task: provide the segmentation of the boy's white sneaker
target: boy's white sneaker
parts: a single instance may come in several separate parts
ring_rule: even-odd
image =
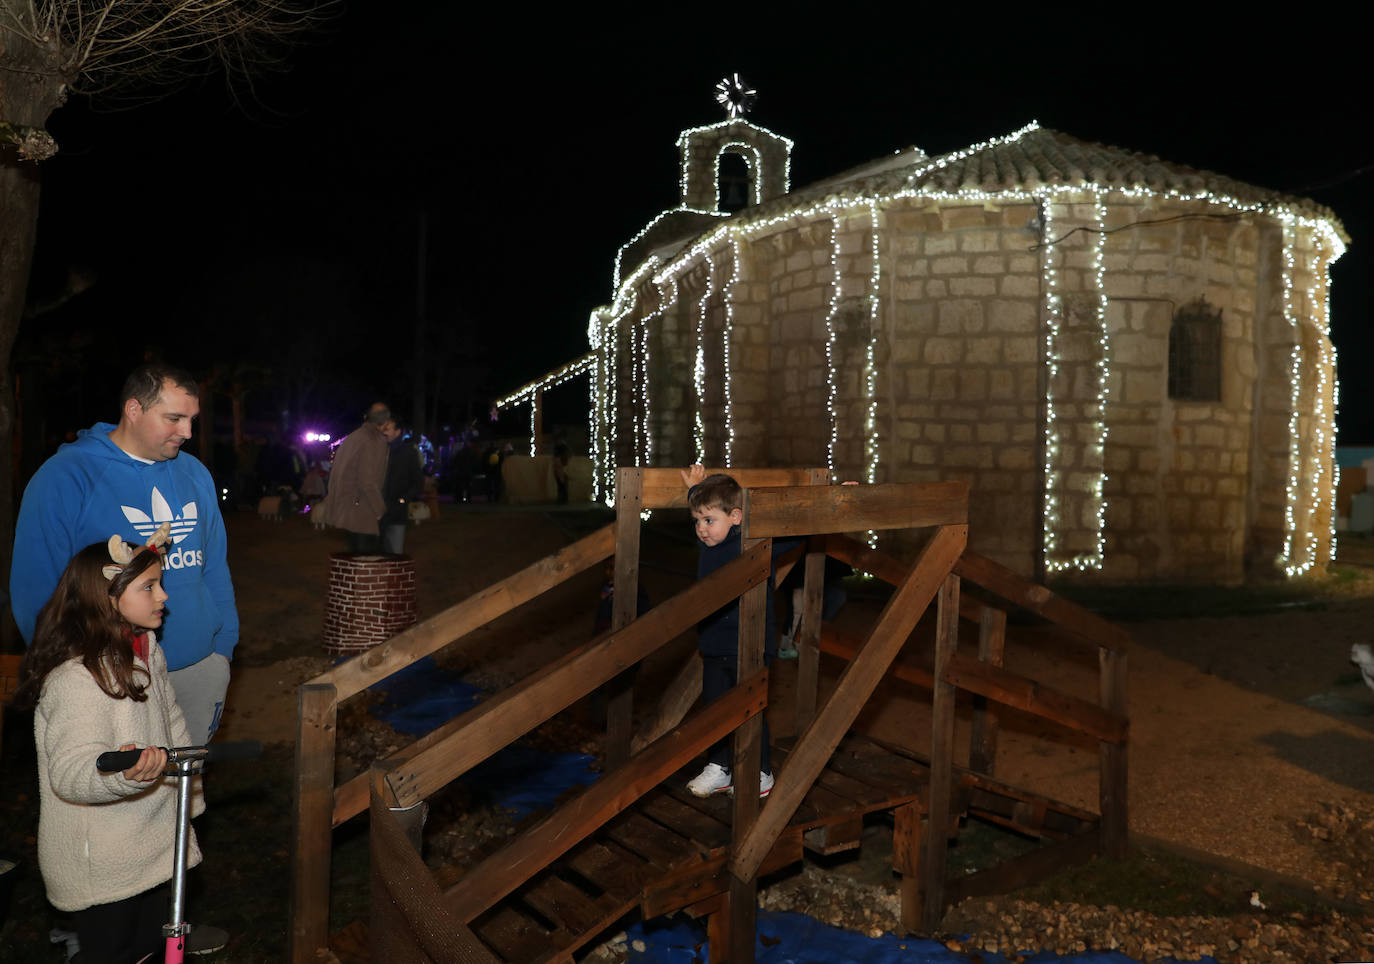
[[[730,771],[715,763],[708,763],[699,774],[686,785],[689,792],[698,797],[705,798],[718,793],[728,792],[732,786]]]
[[[760,771],[760,798],[766,797],[770,794],[775,782],[774,777],[771,771]]]

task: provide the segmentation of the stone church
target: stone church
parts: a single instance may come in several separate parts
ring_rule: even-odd
[[[1034,125],[935,158],[911,147],[796,190],[788,181],[792,142],[739,116],[680,134],[679,206],[660,214],[616,253],[613,303],[591,313],[588,354],[500,402],[536,402],[541,389],[584,374],[589,381],[591,448],[597,497],[611,499],[615,465],[822,466],[838,478],[882,483],[966,479],[971,485],[970,545],[1026,575],[1122,582],[1187,580],[1221,583],[1322,569],[1334,549],[1335,354],[1329,334],[1329,268],[1349,241],[1334,214],[1316,204],[1131,151],[1092,143]]]

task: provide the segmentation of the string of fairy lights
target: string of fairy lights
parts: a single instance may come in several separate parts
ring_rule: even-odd
[[[1330,342],[1329,270],[1345,248],[1333,224],[1276,202],[1244,201],[1222,192],[1087,184],[1052,184],[1028,188],[943,190],[919,182],[923,177],[991,147],[1016,141],[1040,128],[1033,122],[1016,131],[931,160],[911,171],[903,188],[881,192],[860,190],[777,213],[740,212],[704,232],[688,247],[662,260],[652,255],[621,281],[620,257],[669,211],[658,217],[617,253],[615,297],[610,308],[593,312],[589,322],[590,354],[508,396],[498,406],[530,399],[534,389],[588,372],[595,497],[612,504],[620,422],[617,417],[618,330],[640,302],[635,289],[651,284],[659,288],[658,306],[633,323],[639,333],[626,338],[637,413],[632,441],[634,464],[650,464],[657,430],[648,405],[653,396],[648,359],[656,322],[676,303],[679,280],[691,270],[704,270],[704,291],[689,311],[695,334],[692,363],[692,447],[698,463],[712,460],[707,429],[707,375],[711,353],[719,359],[721,396],[718,453],[730,465],[736,448],[731,379],[736,375],[732,347],[745,244],[800,225],[826,223],[830,238],[830,290],[825,319],[826,458],[833,475],[840,433],[837,324],[848,259],[840,252],[841,236],[854,219],[866,219],[868,260],[864,294],[869,328],[860,382],[863,442],[861,464],[850,466],[868,483],[881,479],[884,449],[880,418],[881,224],[886,208],[910,203],[1033,203],[1039,207],[1041,238],[1057,238],[1056,222],[1075,223],[1080,204],[1091,209],[1085,293],[1093,307],[1095,358],[1069,362],[1064,358],[1066,305],[1060,268],[1071,249],[1059,244],[1042,245],[1042,362],[1048,375],[1043,434],[1043,560],[1047,571],[1101,569],[1106,555],[1108,404],[1112,370],[1105,260],[1108,203],[1198,202],[1274,218],[1283,226],[1283,315],[1295,333],[1290,363],[1289,466],[1280,567],[1291,576],[1311,570],[1322,547],[1317,520],[1328,515],[1334,553],[1334,422],[1338,391]],[[1095,393],[1087,406],[1070,405],[1076,419],[1066,424],[1060,398],[1085,364]],[[1304,313],[1294,303],[1299,237],[1312,245]],[[1304,392],[1304,329],[1316,347],[1315,382]],[[710,353],[712,298],[720,293],[720,348]],[[1301,403],[1308,392],[1314,433],[1310,443],[1302,439]],[[767,168],[756,151],[751,169],[757,202]],[[731,125],[755,127],[739,119],[683,132],[679,148],[690,135]],[[1092,548],[1072,553],[1066,535],[1086,529],[1072,541]],[[684,149],[680,185],[686,193],[688,156]]]

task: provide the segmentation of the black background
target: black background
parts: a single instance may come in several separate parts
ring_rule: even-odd
[[[418,267],[424,264],[429,358],[445,367],[440,421],[455,424],[497,396],[586,351],[587,314],[610,299],[614,252],[656,214],[677,204],[677,134],[725,117],[713,98],[715,81],[736,71],[760,93],[749,119],[792,140],[794,188],[914,143],[932,156],[1011,132],[1035,118],[1043,126],[1315,199],[1335,211],[1354,241],[1333,269],[1332,316],[1342,380],[1339,444],[1374,443],[1374,411],[1362,369],[1369,354],[1370,180],[1361,59],[1340,54],[1332,37],[1240,37],[1233,24],[1186,24],[1162,15],[1082,37],[1026,7],[1011,30],[968,20],[940,26],[917,7],[901,13],[838,9],[822,22],[795,11],[788,29],[752,22],[725,8],[664,7],[621,17],[550,16],[525,8],[475,13],[456,3],[355,3],[293,56],[290,72],[261,81],[236,107],[219,80],[204,80],[158,103],[116,113],[77,98],[49,122],[62,152],[48,163],[31,299],[52,297],[75,267],[95,283],[59,309],[26,325],[16,358],[21,372],[43,380],[49,438],[115,415],[113,396],[126,370],[150,350],[199,371],[220,366],[273,369],[248,396],[250,415],[270,421],[288,404],[285,373],[313,370],[319,380],[301,415],[346,429],[375,396],[409,416]],[[417,258],[421,216],[427,226],[426,258]]]

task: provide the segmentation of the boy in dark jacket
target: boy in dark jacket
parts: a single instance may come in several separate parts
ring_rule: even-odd
[[[682,473],[684,481],[689,487],[688,500],[700,544],[697,577],[701,579],[740,556],[743,490],[733,478],[724,474],[705,475],[704,467],[697,465]],[[739,621],[739,600],[734,600],[698,623],[698,646],[703,666],[702,702],[708,704],[736,685]],[[699,798],[732,791],[730,742],[727,738],[711,747],[705,768],[686,787]],[[775,783],[770,764],[770,737],[766,718],[763,723],[760,765],[760,796],[767,796]],[[776,632],[772,601],[773,581],[770,571],[766,611],[764,663],[770,665],[776,648]]]

